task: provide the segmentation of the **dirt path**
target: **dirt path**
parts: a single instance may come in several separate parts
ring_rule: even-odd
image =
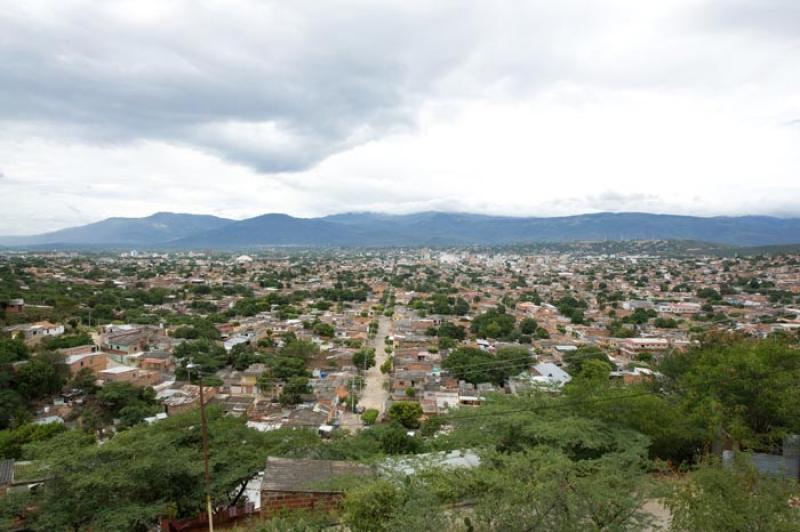
[[[380,372],[380,366],[385,362],[387,355],[385,351],[386,344],[385,337],[391,334],[391,318],[382,315],[379,319],[379,324],[378,331],[372,345],[376,350],[376,365],[368,370],[365,377],[365,386],[358,404],[366,409],[375,408],[383,415],[387,400],[389,396],[388,392],[384,387],[384,383],[388,378]]]
[[[646,501],[642,509],[653,517],[654,521],[653,526],[647,528],[645,532],[656,532],[665,531],[669,529],[672,520],[670,511],[664,504],[663,500],[657,499],[653,499]]]

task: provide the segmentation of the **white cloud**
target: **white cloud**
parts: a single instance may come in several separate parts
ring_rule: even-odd
[[[800,10],[790,1],[743,2],[674,0],[655,3],[627,0],[544,2],[269,2],[241,0],[226,2],[0,2],[0,22],[6,30],[0,45],[0,165],[0,234],[38,232],[112,216],[138,216],[161,210],[200,212],[242,217],[273,211],[308,216],[355,210],[408,212],[431,209],[530,215],[555,215],[610,210],[711,214],[800,214],[800,187],[795,184],[800,167],[800,91]]]

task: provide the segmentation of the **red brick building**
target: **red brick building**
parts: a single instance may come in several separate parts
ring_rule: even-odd
[[[270,517],[288,510],[324,511],[328,512],[338,508],[343,498],[343,492],[335,488],[333,481],[337,478],[352,476],[375,476],[372,468],[355,462],[345,461],[292,459],[268,457],[261,489],[261,516]]]

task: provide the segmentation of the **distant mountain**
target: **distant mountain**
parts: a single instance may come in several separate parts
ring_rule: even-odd
[[[0,243],[8,246],[97,247],[115,245],[134,245],[176,249],[234,249],[280,246],[324,247],[447,245],[485,245],[542,242],[645,240],[677,240],[705,242],[735,246],[767,246],[800,243],[800,219],[753,216],[710,218],[639,213],[602,213],[560,217],[510,217],[457,213],[427,212],[404,215],[393,215],[367,212],[339,214],[320,218],[297,218],[283,214],[267,214],[240,221],[197,215],[161,213],[145,218],[114,218],[84,226],[31,237],[0,237]]]
[[[112,246],[151,246],[175,240],[186,236],[211,230],[229,224],[231,220],[208,215],[201,215],[160,212],[144,218],[112,218],[86,225],[33,236],[0,237],[0,244],[11,246],[37,247],[51,245],[58,247],[81,246],[95,247]]]
[[[269,246],[343,246],[352,245],[352,235],[348,229],[321,219],[308,219],[296,218],[283,214],[267,214],[229,224],[205,232],[201,232],[169,243],[169,247],[178,248],[207,248],[218,249]]]

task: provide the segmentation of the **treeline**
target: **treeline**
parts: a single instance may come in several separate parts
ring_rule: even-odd
[[[357,460],[375,464],[400,455],[404,470],[413,465],[417,474],[387,473],[376,479],[341,480],[346,496],[338,521],[354,531],[393,530],[639,530],[653,524],[655,517],[644,503],[662,500],[672,513],[672,530],[687,531],[767,530],[790,531],[800,528],[800,514],[789,502],[798,495],[797,482],[758,474],[747,460],[748,451],[776,452],[786,435],[800,432],[800,355],[795,338],[782,337],[759,341],[715,336],[689,352],[667,354],[658,365],[659,378],[631,385],[608,379],[609,364],[598,352],[584,352],[568,361],[575,378],[558,394],[534,391],[522,396],[490,394],[479,409],[462,409],[425,420],[413,401],[391,409],[386,420],[354,435],[340,433],[324,441],[312,430],[283,430],[261,433],[248,429],[242,421],[211,410],[209,425],[213,499],[220,508],[232,504],[244,483],[263,468],[265,456]],[[20,456],[46,464],[50,479],[40,492],[5,498],[0,505],[0,519],[26,514],[33,530],[89,529],[146,530],[161,515],[192,516],[203,506],[201,444],[196,411],[150,425],[134,425],[98,447],[91,432],[72,430],[20,446]],[[481,465],[470,469],[443,470],[436,467],[436,453],[458,450],[478,454]],[[326,518],[299,514],[280,518],[263,526],[284,530],[305,530]],[[528,356],[521,351],[504,353],[504,361],[482,359],[470,366],[491,372],[513,367],[512,361]],[[712,451],[719,447],[739,448],[741,458],[728,468],[718,465]],[[290,350],[278,356],[305,356]],[[471,357],[479,354],[468,351],[457,356]]]

